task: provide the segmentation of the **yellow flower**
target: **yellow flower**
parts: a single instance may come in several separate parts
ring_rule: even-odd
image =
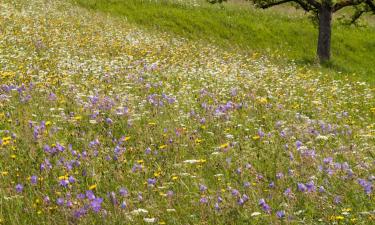
[[[263,97],[259,99],[259,102],[263,104],[266,104],[268,102],[266,98]]]
[[[51,125],[53,123],[50,121],[48,121],[44,124],[47,126]]]
[[[335,219],[338,220],[343,220],[345,218],[342,216],[336,216]]]
[[[225,143],[221,145],[220,144],[220,148],[224,149],[225,148],[229,147],[229,143]]]
[[[95,185],[91,185],[89,188],[89,190],[93,190],[96,189],[97,185],[98,184],[93,184]]]
[[[2,139],[3,143],[4,141],[8,141],[12,139],[11,138],[10,136],[6,136],[8,137],[3,137]]]
[[[178,176],[174,176],[173,175],[172,180],[177,180],[178,178]]]
[[[157,177],[159,177],[161,173],[159,172],[154,172],[154,176]]]
[[[2,144],[4,146],[8,145],[9,143],[10,145],[10,141],[3,141]]]
[[[166,145],[163,145],[159,146],[159,149],[164,149],[168,146]]]
[[[69,176],[66,175],[58,177],[59,180],[67,180],[69,178],[67,177]]]
[[[260,137],[259,135],[256,135],[252,137],[253,140],[257,140],[261,138]]]
[[[2,172],[1,173],[2,176],[7,176],[8,174],[8,172],[6,171],[4,171]]]
[[[78,121],[82,119],[82,116],[76,116],[75,115],[74,120],[76,120]]]
[[[13,159],[16,159],[16,155],[14,154],[13,153],[10,157]]]

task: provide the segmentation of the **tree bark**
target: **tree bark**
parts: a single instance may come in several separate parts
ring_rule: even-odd
[[[331,52],[330,53],[331,43],[331,39],[332,17],[332,8],[328,6],[324,5],[322,5],[320,10],[319,11],[319,32],[318,41],[317,54],[319,58],[320,63],[323,63],[330,60]]]

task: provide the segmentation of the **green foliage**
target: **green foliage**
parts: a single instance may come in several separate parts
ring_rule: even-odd
[[[220,48],[210,44],[187,40],[166,32],[149,31],[112,16],[78,7],[64,0],[2,0],[0,6],[0,225],[40,224],[249,224],[371,224],[375,206],[373,184],[374,160],[375,92],[368,84],[333,79],[331,75],[288,63],[277,63],[259,55]],[[270,43],[261,41],[265,31],[271,36],[274,30],[267,30],[264,24],[276,24],[275,19],[267,14],[253,14],[252,23],[246,23],[249,13],[240,21],[235,8],[225,16],[213,10],[223,21],[207,20],[208,15],[190,20],[195,14],[185,15],[188,7],[181,5],[171,14],[179,12],[184,21],[178,20],[180,26],[196,28],[193,24],[205,18],[200,31],[190,33],[205,39],[223,22],[234,31],[251,30],[242,37],[254,37],[248,48],[259,42],[259,50]],[[155,15],[130,1],[121,1],[141,12],[133,12],[135,17],[140,18],[140,13],[145,13],[143,24],[160,24],[159,15],[170,26],[175,22],[163,14]],[[198,6],[192,1],[191,7],[203,14],[206,9]],[[279,23],[283,26],[297,21],[294,17]],[[287,27],[285,35],[279,31],[280,40],[290,36]],[[158,8],[172,9],[159,1]],[[272,49],[268,54],[280,55]],[[304,20],[297,23],[312,25]],[[311,43],[298,43],[305,47]]]
[[[284,14],[272,9],[266,10],[256,10],[252,8],[230,4],[223,4],[223,7],[202,4],[197,6],[174,4],[165,1],[161,2],[133,0],[75,0],[81,6],[101,11],[124,18],[129,22],[137,24],[149,29],[167,32],[194,40],[206,41],[227,48],[235,48],[240,51],[261,53],[271,57],[281,63],[288,61],[294,61],[301,65],[313,65],[315,61],[317,30],[307,17],[301,16]],[[332,47],[333,60],[326,68],[331,71],[347,73],[357,73],[354,77],[371,82],[375,82],[375,68],[372,64],[375,60],[375,46],[373,42],[375,38],[375,27],[363,27],[359,28],[345,26],[336,23],[333,28]],[[342,77],[342,73],[334,73],[338,77]]]

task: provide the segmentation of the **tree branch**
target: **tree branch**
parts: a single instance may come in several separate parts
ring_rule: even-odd
[[[358,5],[364,2],[366,0],[347,0],[340,2],[336,3],[333,7],[333,12],[335,12],[341,10],[341,9],[346,7],[349,6],[353,6]]]
[[[260,4],[259,7],[263,9],[269,8],[274,6],[290,2],[292,2],[295,0],[280,0],[282,1],[267,3],[269,4]]]
[[[308,3],[313,6],[317,9],[321,7],[321,3],[317,2],[319,1],[313,0],[307,0]]]
[[[357,21],[363,14],[364,13],[366,12],[363,10],[359,10],[361,11],[356,11],[356,14],[355,12],[351,19],[350,24],[356,24]]]
[[[312,10],[312,7],[306,3],[301,0],[295,0],[295,2],[301,6],[301,9],[302,7],[305,11],[310,12],[308,11]]]
[[[290,2],[294,2],[300,6],[303,9],[308,12],[309,11],[311,11],[314,7],[308,3],[307,3],[302,0],[280,0],[282,1],[273,2],[266,4],[260,4],[259,7],[263,9],[269,8],[274,6],[279,5]],[[312,0],[314,1],[316,0]]]
[[[375,13],[375,6],[374,2],[373,2],[370,0],[366,0],[366,3],[373,12]]]

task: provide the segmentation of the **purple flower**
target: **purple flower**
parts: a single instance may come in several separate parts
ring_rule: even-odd
[[[238,190],[236,189],[232,189],[231,193],[233,197],[234,196],[238,196],[240,194]]]
[[[67,201],[66,204],[66,206],[70,208],[74,206],[73,205],[72,201]]]
[[[358,183],[362,186],[366,194],[369,194],[367,195],[371,194],[373,186],[372,187],[372,183],[367,181],[368,180],[362,179],[358,179]]]
[[[245,202],[244,199],[240,198],[237,200],[238,205],[242,206],[242,204],[243,206]]]
[[[306,185],[302,183],[298,183],[297,186],[298,186],[298,190],[302,192],[306,192],[307,190],[307,189]]]
[[[335,204],[340,204],[342,201],[342,197],[340,196],[335,196],[334,201]]]
[[[314,181],[309,181],[311,182],[306,183],[307,191],[310,192],[314,192],[316,188],[315,187]]]
[[[103,199],[101,198],[95,198],[95,199],[91,201],[90,205],[93,211],[95,212],[99,212],[101,209],[101,205],[103,201]]]
[[[270,213],[271,209],[271,207],[266,203],[264,199],[260,199],[259,201],[259,205],[262,207],[263,211],[267,212],[265,213]]]
[[[30,180],[31,184],[35,185],[36,184],[38,179],[37,176],[33,175],[34,176],[31,176]]]
[[[287,188],[284,192],[284,196],[289,197],[293,196],[292,195],[292,193],[291,188]]]
[[[263,138],[265,134],[260,127],[258,130],[258,135],[262,138]]]
[[[199,189],[202,193],[203,192],[207,190],[207,187],[205,185],[201,184],[199,184]]]
[[[82,199],[80,200],[85,199],[86,196],[84,195],[86,194],[80,193],[78,194],[77,195],[77,199]]]
[[[64,203],[64,199],[63,198],[59,198],[56,200],[56,204],[60,206],[62,206]]]
[[[56,96],[52,91],[49,95],[48,99],[51,101],[54,101],[58,98]]]
[[[76,181],[76,179],[72,176],[71,175],[68,179],[69,183],[75,183]]]
[[[67,187],[69,183],[69,181],[64,179],[62,180],[60,180],[59,184],[61,185],[59,186],[66,187]]]
[[[89,191],[86,191],[86,197],[90,200],[94,200],[96,198],[94,194],[91,190],[87,190]]]
[[[169,198],[173,197],[174,193],[172,190],[168,190],[167,193],[167,195]]]
[[[147,181],[148,185],[152,186],[156,184],[156,179],[154,178],[149,178]]]
[[[110,192],[108,195],[108,196],[110,199],[112,203],[112,204],[116,205],[119,203],[117,201],[115,192]]]
[[[289,158],[292,162],[294,160],[294,156],[292,152],[289,152]]]
[[[125,188],[120,188],[119,192],[121,196],[127,196],[128,194],[128,190]]]
[[[200,203],[203,204],[208,204],[208,199],[206,197],[203,197],[200,199]]]
[[[281,210],[279,211],[277,211],[276,214],[278,218],[284,218],[285,216],[285,212]]]
[[[45,204],[49,204],[50,202],[50,200],[49,196],[45,196],[43,200]]]
[[[125,209],[127,206],[126,202],[124,201],[123,201],[120,206],[122,209]]]
[[[323,161],[325,164],[329,164],[333,162],[333,158],[331,157],[327,157],[329,158],[324,158]]]
[[[284,177],[283,173],[279,172],[281,173],[277,173],[276,176],[277,179],[280,179]]]
[[[138,199],[139,201],[143,201],[143,196],[141,192],[139,192],[138,195]]]
[[[143,169],[142,165],[135,163],[133,167],[132,168],[132,172],[142,171],[142,167]]]
[[[245,204],[248,200],[250,198],[245,194],[240,198],[238,199],[237,203],[241,206]]]
[[[79,218],[80,218],[86,214],[87,212],[87,210],[83,208],[80,208],[75,211],[74,212],[74,217]]]
[[[105,119],[107,120],[105,120],[107,124],[112,124],[113,123],[112,119],[108,118]]]
[[[15,188],[17,193],[21,193],[22,192],[24,188],[22,184],[17,184]]]
[[[301,141],[297,140],[295,144],[296,144],[297,149],[299,149],[303,144]]]

